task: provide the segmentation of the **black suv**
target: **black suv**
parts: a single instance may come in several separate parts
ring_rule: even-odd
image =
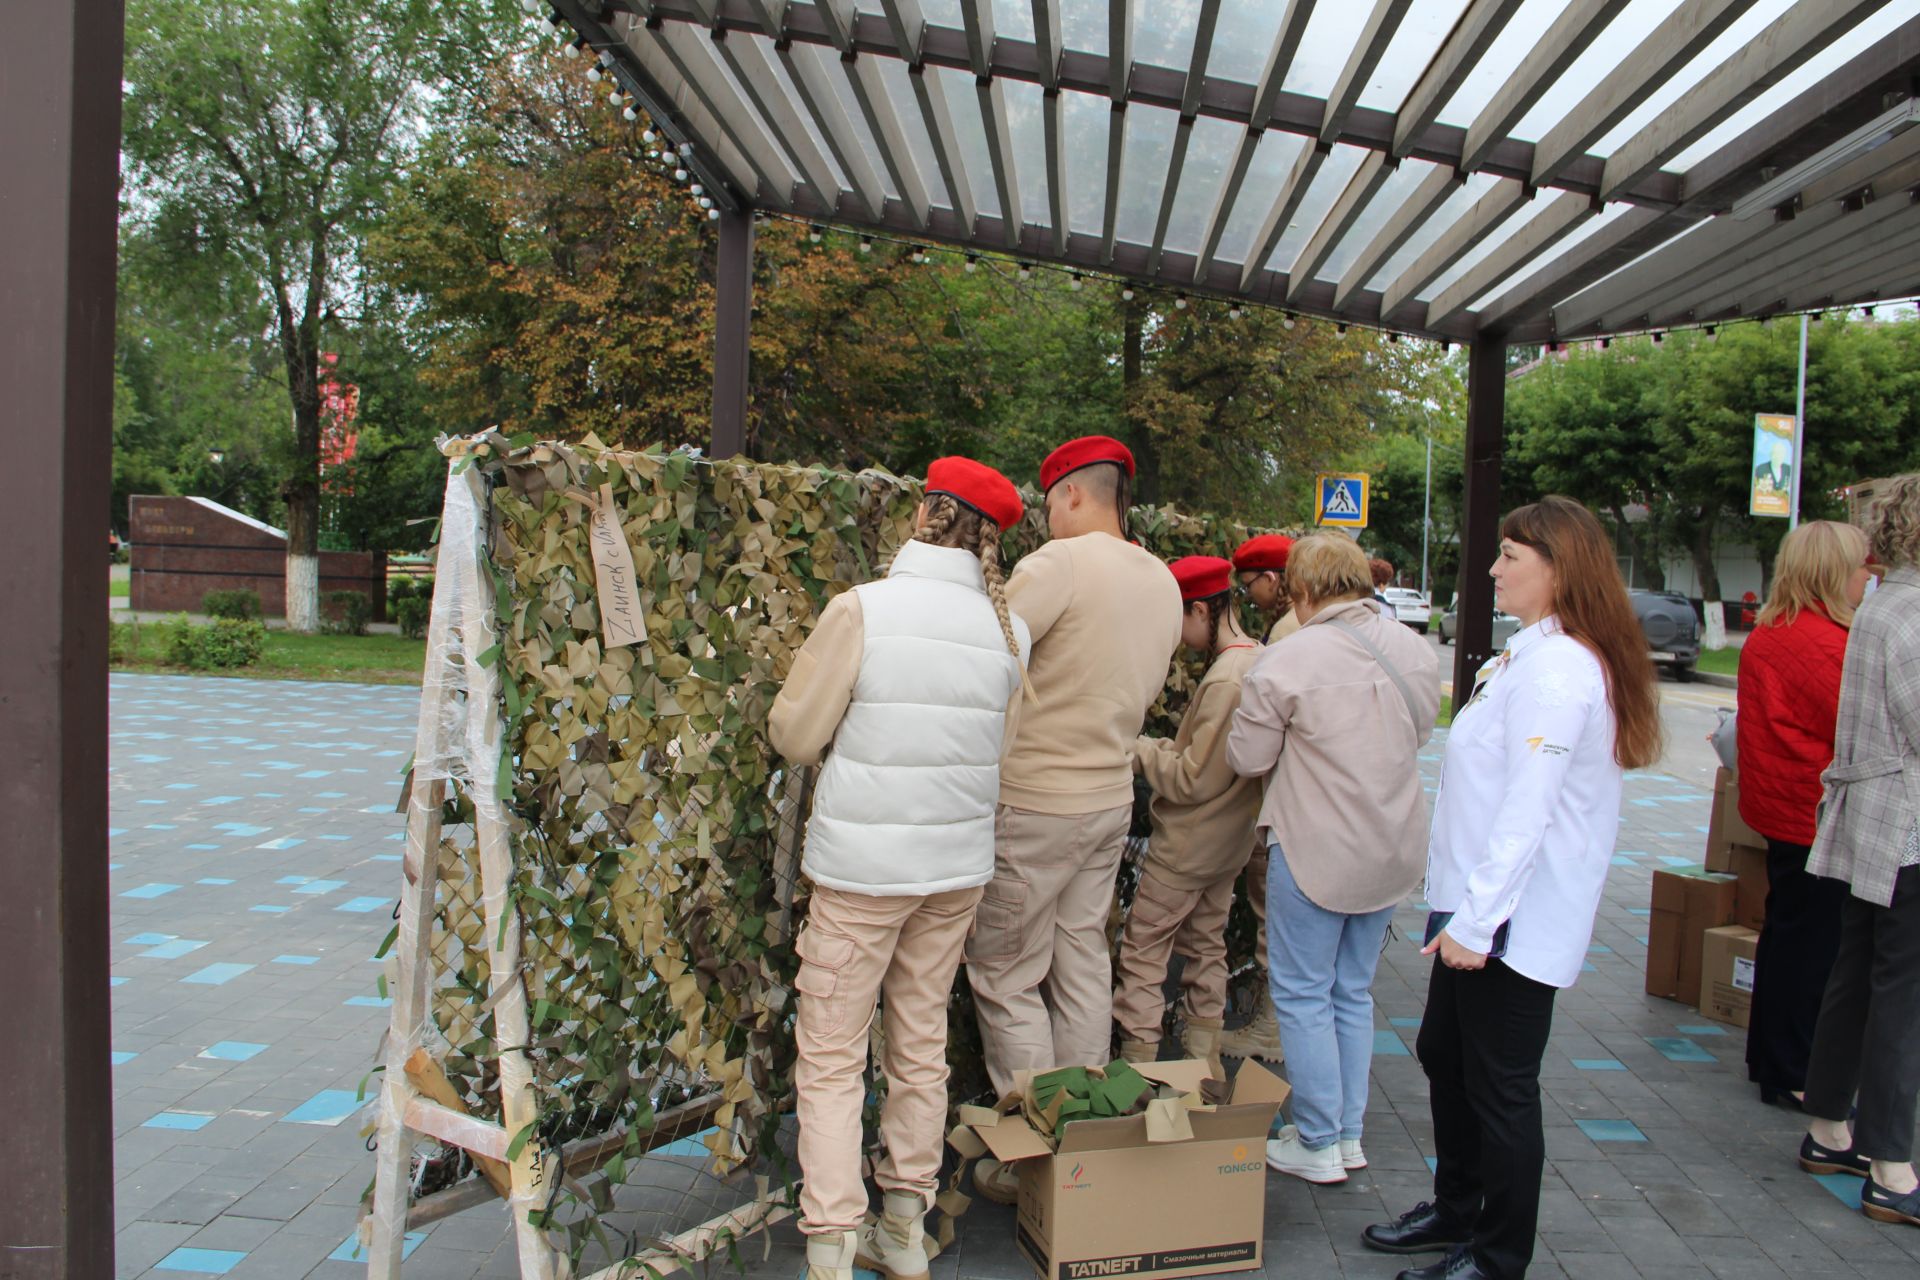
[[[1693,678],[1700,651],[1700,625],[1690,601],[1684,596],[1669,592],[1631,590],[1630,596],[1634,610],[1647,640],[1653,661],[1671,671],[1677,680],[1688,681]]]

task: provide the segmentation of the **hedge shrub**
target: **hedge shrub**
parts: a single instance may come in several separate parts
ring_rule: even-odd
[[[266,628],[258,621],[223,618],[208,624],[193,624],[181,614],[164,623],[166,661],[195,670],[217,670],[249,666],[259,660],[265,648]]]
[[[324,594],[322,599],[323,631],[329,634],[360,636],[366,635],[372,618],[372,605],[370,597],[358,591],[332,591]]]
[[[202,599],[202,612],[215,619],[253,620],[261,618],[263,611],[259,594],[250,589],[208,591]]]

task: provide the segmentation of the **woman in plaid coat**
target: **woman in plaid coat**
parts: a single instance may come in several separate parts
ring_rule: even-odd
[[[1807,1074],[1804,1108],[1812,1118],[1799,1160],[1809,1171],[1863,1175],[1862,1211],[1877,1220],[1920,1226],[1920,1186],[1912,1163],[1916,1099],[1920,1094],[1920,473],[1896,477],[1872,506],[1867,522],[1872,556],[1888,570],[1881,586],[1856,613],[1843,669],[1833,762],[1825,776],[1825,799],[1807,871],[1848,883],[1851,892],[1844,905],[1840,949],[1825,992]],[[1846,1121],[1857,1094],[1857,1122]]]

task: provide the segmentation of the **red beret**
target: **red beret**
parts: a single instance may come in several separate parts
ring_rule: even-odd
[[[1233,566],[1225,559],[1213,556],[1187,556],[1172,562],[1169,566],[1180,588],[1183,602],[1204,599],[1224,593],[1230,589]]]
[[[1241,571],[1283,571],[1287,566],[1292,540],[1285,535],[1270,534],[1257,536],[1246,541],[1233,553],[1232,562],[1234,569]]]
[[[1105,436],[1086,436],[1065,443],[1048,455],[1041,465],[1040,482],[1043,492],[1049,490],[1063,477],[1080,468],[1097,463],[1112,463],[1123,466],[1129,477],[1135,476],[1135,460],[1130,450],[1122,442]]]
[[[996,469],[967,457],[954,456],[937,459],[927,468],[926,491],[929,496],[944,493],[977,512],[1004,530],[1018,523],[1024,511],[1024,504],[1014,484]]]

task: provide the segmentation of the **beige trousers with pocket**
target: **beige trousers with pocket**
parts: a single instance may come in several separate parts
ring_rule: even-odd
[[[1141,874],[1119,948],[1113,1015],[1124,1039],[1149,1043],[1160,1042],[1165,1005],[1163,987],[1173,951],[1188,957],[1181,980],[1189,1017],[1218,1022],[1224,1013],[1228,972],[1225,930],[1239,872],[1234,872],[1199,890],[1178,889],[1158,880],[1149,865]]]
[[[875,1174],[881,1190],[914,1193],[930,1206],[935,1195],[948,1113],[947,1010],[962,951],[983,892],[979,887],[923,896],[876,896],[815,887],[807,920],[795,945],[799,955],[796,1082],[803,1233],[822,1234],[859,1228],[870,1204],[861,1173],[864,1078],[876,998],[884,993],[885,1017],[881,1068],[889,1084],[880,1122],[886,1154]]]
[[[1131,819],[1130,805],[1080,815],[1051,815],[1001,805],[996,810],[996,871],[980,905],[978,926],[965,954],[990,1078],[1000,1094],[1011,1089],[1016,1070],[1106,1064],[1112,1036],[1112,979],[1108,927],[1115,896],[1115,881]]]

